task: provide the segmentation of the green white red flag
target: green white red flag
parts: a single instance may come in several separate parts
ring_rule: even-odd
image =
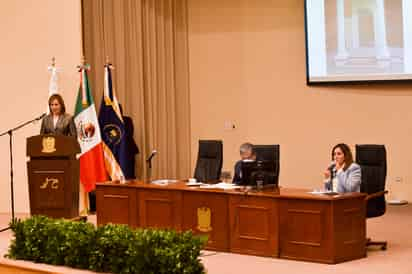
[[[76,102],[74,119],[77,129],[78,141],[81,147],[80,166],[80,180],[83,185],[86,192],[89,192],[95,188],[95,182],[103,182],[108,180],[107,174],[105,168],[102,144],[102,139],[94,102],[88,80],[87,73],[88,66],[81,66],[79,70],[80,74],[80,85]]]

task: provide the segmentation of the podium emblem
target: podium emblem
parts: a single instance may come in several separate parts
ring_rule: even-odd
[[[45,178],[45,181],[40,185],[40,189],[46,189],[48,186],[50,182],[50,184],[51,189],[59,189],[59,180],[56,178]]]
[[[202,232],[208,232],[212,231],[211,222],[211,212],[210,208],[205,207],[201,207],[197,209],[198,224],[197,229]]]
[[[53,137],[43,137],[42,142],[42,151],[40,152],[47,153],[52,153],[56,151],[55,144],[55,138]]]

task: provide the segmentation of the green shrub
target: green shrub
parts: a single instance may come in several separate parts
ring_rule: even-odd
[[[8,253],[6,257],[58,265],[63,265],[100,272],[123,273],[151,273],[155,274],[162,273],[206,273],[199,259],[200,252],[206,241],[206,237],[195,237],[190,231],[180,233],[170,230],[162,230],[142,229],[134,230],[124,225],[116,225],[110,224],[96,228],[91,224],[83,222],[75,222],[59,219],[52,219],[42,216],[35,216],[25,220],[15,220],[11,225],[15,237],[11,242]]]

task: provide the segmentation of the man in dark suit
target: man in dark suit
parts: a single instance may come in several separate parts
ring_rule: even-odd
[[[241,160],[237,161],[234,168],[234,172],[233,181],[231,181],[235,184],[239,184],[242,180],[242,176],[241,171],[242,161],[252,161],[256,160],[256,156],[255,152],[251,143],[245,143],[240,146],[240,154]]]

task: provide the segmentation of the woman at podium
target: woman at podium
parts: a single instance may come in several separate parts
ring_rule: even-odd
[[[41,126],[40,134],[45,134],[60,135],[71,136],[76,137],[76,128],[74,122],[73,117],[65,112],[65,105],[62,97],[58,94],[54,94],[50,96],[48,101],[49,109],[50,113],[43,118]]]

